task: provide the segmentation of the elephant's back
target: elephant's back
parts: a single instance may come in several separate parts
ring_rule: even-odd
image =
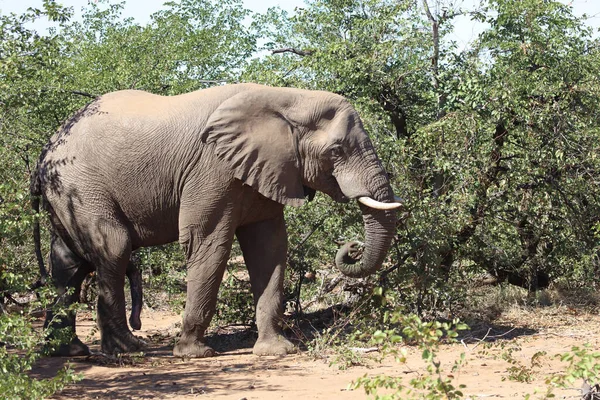
[[[105,94],[97,99],[97,115],[107,118],[114,118],[118,119],[127,118],[147,118],[158,122],[162,118],[168,118],[168,114],[173,111],[175,105],[172,97],[158,95],[139,90],[123,90]]]
[[[211,88],[176,96],[161,96],[137,90],[126,90],[105,94],[81,109],[70,118],[49,141],[40,160],[47,181],[59,175],[64,179],[92,181],[99,186],[112,186],[115,191],[129,191],[133,188],[142,192],[150,186],[158,186],[167,190],[180,191],[186,168],[200,158],[204,147],[200,135],[209,116],[223,101],[239,92],[258,86],[251,84],[243,84]]]
[[[117,163],[128,157],[127,166],[131,168],[131,161],[148,162],[144,158],[162,158],[168,153],[173,157],[173,151],[182,146],[198,145],[199,133],[203,126],[202,110],[198,110],[194,116],[190,111],[190,99],[203,97],[201,91],[179,96],[162,96],[138,90],[124,90],[105,94],[79,110],[65,122],[48,143],[43,157],[47,160],[56,160],[77,154],[81,162],[102,163],[102,160],[113,160]],[[113,161],[107,167],[116,165]]]
[[[159,123],[161,119],[172,124],[173,118],[185,119],[192,118],[196,123],[200,124],[225,100],[240,92],[252,89],[264,88],[264,86],[250,83],[238,84],[212,87],[183,94],[168,96],[158,95],[139,90],[125,90],[108,93],[99,98],[99,111],[113,116],[140,118],[147,118]]]
[[[215,88],[178,96],[164,97],[140,91],[129,90],[106,94],[83,108],[67,121],[47,145],[40,160],[40,178],[45,196],[57,210],[63,210],[64,218],[68,219],[69,210],[76,207],[90,213],[107,216],[123,215],[134,233],[134,245],[158,244],[177,237],[177,218],[181,195],[189,170],[203,155],[204,146],[200,139],[200,133],[208,117],[224,99],[231,95],[230,89]]]

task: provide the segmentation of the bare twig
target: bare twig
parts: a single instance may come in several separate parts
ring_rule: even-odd
[[[405,254],[400,258],[396,264],[389,268],[384,271],[381,272],[381,279],[386,279],[387,275],[396,270],[401,266],[403,266],[405,262],[410,256],[415,254],[412,252],[410,252]]]
[[[73,90],[69,92],[71,93],[72,94],[78,95],[95,99],[96,99],[100,96],[94,95],[86,92],[75,90]],[[70,91],[66,91],[68,92]]]
[[[272,50],[272,54],[277,54],[289,52],[300,56],[308,56],[312,55],[316,51],[310,50],[301,50],[293,48],[279,48],[281,49],[276,49]]]
[[[305,236],[300,243],[296,245],[292,252],[297,252],[306,242],[323,224],[327,217],[323,217],[313,228],[309,233],[305,235]]]
[[[326,294],[332,291],[339,283],[343,281],[343,276],[339,275],[334,278],[328,283],[325,286],[322,291],[321,294],[322,295]]]
[[[466,349],[470,351],[474,350],[478,345],[486,339],[491,331],[491,328],[488,328],[488,330],[485,335],[482,339],[479,339],[478,343],[471,349],[470,350],[466,344],[465,343],[463,338],[461,341],[461,342],[465,348]]]
[[[326,219],[324,216],[302,240],[295,248],[288,253],[288,263],[291,265],[300,265],[301,267],[296,289],[296,297],[295,312],[297,316],[302,312],[302,308],[300,299],[302,284],[302,276],[305,271],[306,264],[303,256],[299,256],[300,260],[297,264],[290,255],[295,254],[300,254],[299,251],[309,238],[319,229],[320,229]]]
[[[354,347],[350,347],[349,350],[353,351],[353,352],[365,354],[379,351],[379,348],[375,347],[365,348]]]
[[[572,338],[583,337],[586,335],[582,334],[560,334],[553,332],[539,332],[531,334],[531,336],[543,336],[547,335],[552,336],[567,338]]]
[[[486,341],[486,339],[495,339],[500,338],[507,335],[516,329],[516,327],[514,327],[502,334],[498,335],[494,335],[490,336],[489,334],[491,330],[491,328],[489,328],[487,332],[482,339],[478,339],[476,344],[473,348],[469,349],[467,345],[465,343],[463,338],[461,342],[465,348],[469,351],[472,351],[479,346],[482,342]]]
[[[28,153],[30,148],[29,144],[27,144],[24,149],[17,147],[20,151],[19,155],[23,162],[24,162],[29,176],[31,176],[32,171],[31,171],[29,154]]]

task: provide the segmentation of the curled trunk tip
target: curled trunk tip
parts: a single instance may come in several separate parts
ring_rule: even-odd
[[[380,268],[386,257],[395,233],[396,219],[396,210],[375,210],[360,203],[361,212],[362,210],[365,232],[365,237],[364,244],[359,242],[353,241],[346,243],[338,250],[335,260],[337,268],[346,276],[357,278],[365,277],[376,272]]]
[[[345,275],[354,278],[359,278],[364,277],[370,274],[370,272],[365,270],[362,266],[361,261],[364,248],[362,243],[356,241],[352,241],[346,243],[339,248],[336,254],[335,261],[337,268]]]

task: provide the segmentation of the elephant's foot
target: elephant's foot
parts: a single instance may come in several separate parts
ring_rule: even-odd
[[[128,331],[124,334],[115,334],[103,333],[101,343],[101,351],[108,354],[130,353],[140,351],[146,348],[147,344],[142,340]]]
[[[210,347],[205,344],[198,341],[193,341],[189,342],[181,339],[175,346],[173,350],[173,355],[179,357],[206,358],[215,356],[216,352]]]
[[[253,353],[258,356],[283,356],[288,354],[292,354],[296,352],[295,346],[288,340],[281,335],[274,335],[262,339],[259,337],[253,349]]]
[[[53,351],[49,352],[51,356],[61,357],[65,357],[86,356],[91,354],[91,353],[87,345],[84,344],[79,338],[75,336],[70,343],[62,344],[57,348]]]

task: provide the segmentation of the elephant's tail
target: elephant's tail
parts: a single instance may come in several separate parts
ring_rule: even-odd
[[[45,267],[41,249],[40,226],[39,217],[40,207],[40,203],[42,196],[41,183],[39,173],[39,165],[36,166],[31,175],[30,186],[31,206],[35,213],[33,224],[33,235],[35,247],[35,252],[40,273],[40,277],[37,282],[33,285],[33,289],[41,287],[46,284],[48,277],[48,273]]]

